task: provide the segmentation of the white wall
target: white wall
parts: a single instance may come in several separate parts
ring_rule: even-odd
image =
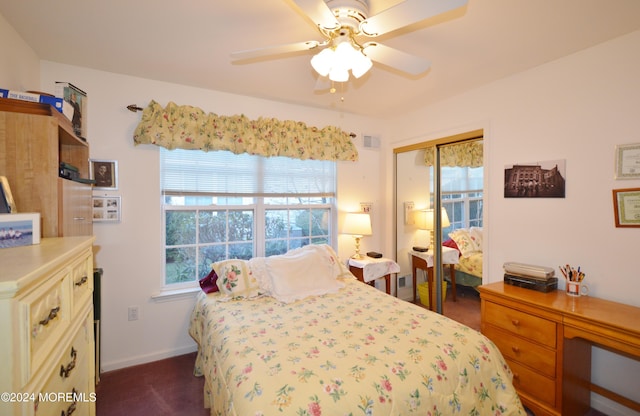
[[[640,52],[640,31],[628,35],[471,91],[390,122],[394,132],[391,148],[481,128],[485,130],[485,276],[488,281],[501,281],[503,262],[514,261],[556,267],[561,264],[579,265],[585,272],[591,295],[640,307],[640,275],[637,258],[640,236],[639,229],[623,229],[614,227],[612,189],[640,187],[640,180],[614,180],[614,157],[616,144],[640,142]],[[503,197],[504,167],[509,164],[566,159],[566,199],[507,199]],[[640,400],[640,363],[595,349],[594,368],[593,381]],[[619,410],[607,408],[606,400],[596,397],[594,401],[606,414],[618,414]],[[392,181],[387,181],[388,195],[392,195]],[[386,151],[389,165],[392,159],[391,151]],[[613,368],[625,371],[606,371]]]
[[[2,57],[0,60],[0,88],[5,89],[21,91],[34,90],[39,90],[40,75],[39,58],[27,43],[22,39],[11,25],[6,20],[4,16],[0,15],[0,49],[2,52]]]

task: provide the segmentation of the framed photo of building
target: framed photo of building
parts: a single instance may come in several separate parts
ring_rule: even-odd
[[[640,228],[640,188],[629,188],[625,189],[613,189],[613,196],[615,227],[635,227]]]
[[[90,162],[90,178],[96,181],[93,189],[110,190],[118,190],[118,168],[117,161],[111,160],[95,160],[93,158]]]
[[[566,164],[566,160],[550,160],[550,161],[516,164],[505,166],[504,175],[504,198],[565,198],[566,172],[565,168]]]
[[[121,216],[121,196],[93,196],[92,212],[93,222],[120,222]]]

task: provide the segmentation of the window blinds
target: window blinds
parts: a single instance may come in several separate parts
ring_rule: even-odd
[[[317,160],[303,160],[284,157],[265,157],[252,155],[245,153],[237,154],[227,151],[217,151],[207,152],[180,149],[170,150],[160,148],[161,185],[163,193],[176,194],[197,194],[201,193],[225,195],[280,196],[335,196],[336,182],[336,162]]]

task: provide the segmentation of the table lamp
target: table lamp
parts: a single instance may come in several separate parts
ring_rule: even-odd
[[[425,209],[417,212],[416,219],[416,226],[420,229],[426,230],[430,231],[430,237],[429,250],[433,251],[434,245],[434,230],[435,226],[434,221],[434,209]],[[441,213],[441,228],[445,228],[451,225],[446,211],[443,207]]]
[[[371,221],[369,213],[347,213],[345,218],[342,232],[345,234],[351,234],[355,239],[355,247],[356,253],[350,258],[361,259],[366,257],[360,254],[360,240],[363,236],[372,234]]]

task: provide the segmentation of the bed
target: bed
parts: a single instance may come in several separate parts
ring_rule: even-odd
[[[482,228],[474,227],[467,229],[457,229],[449,234],[449,239],[443,242],[443,245],[458,250],[460,254],[458,264],[455,265],[455,281],[457,285],[476,287],[482,284],[483,259],[482,242]],[[448,276],[444,276],[450,281],[451,280]]]
[[[213,265],[213,284],[219,290],[199,293],[191,318],[189,332],[199,346],[194,373],[205,378],[205,406],[211,408],[211,415],[247,416],[252,415],[470,415],[526,415],[511,382],[512,374],[495,345],[478,332],[438,314],[391,296],[357,280],[338,259],[330,246],[305,246],[284,255],[248,260],[232,260]]]

